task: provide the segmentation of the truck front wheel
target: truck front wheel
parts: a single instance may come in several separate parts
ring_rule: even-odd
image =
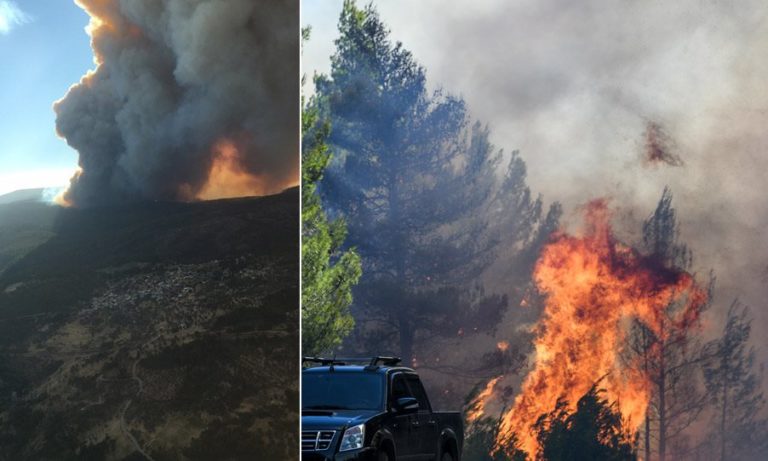
[[[454,461],[454,459],[451,453],[449,452],[444,452],[441,457],[441,461]]]
[[[377,457],[377,461],[394,461],[394,458],[390,455],[388,451],[387,451],[383,449],[378,452]]]

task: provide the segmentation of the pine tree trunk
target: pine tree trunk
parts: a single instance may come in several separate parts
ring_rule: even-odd
[[[399,336],[400,356],[403,362],[402,362],[404,366],[411,367],[413,362],[413,332],[409,321],[407,318],[407,313],[401,311],[400,315],[399,326],[400,327]]]
[[[645,453],[645,461],[651,461],[651,456],[650,433],[651,429],[650,414],[649,415],[650,408],[646,408],[645,421],[644,445]],[[649,375],[649,354],[650,348],[648,334],[647,330],[643,329],[642,331],[643,335],[643,341],[642,345],[643,349],[644,369],[644,373],[647,378]]]
[[[650,438],[650,417],[646,411],[645,422],[644,444],[645,448],[645,461],[650,461],[651,457]]]
[[[409,288],[406,282],[405,236],[400,226],[401,220],[401,211],[398,185],[398,175],[395,171],[389,174],[389,222],[393,227],[393,231],[399,234],[393,241],[397,243],[393,249],[395,262],[394,266],[397,289],[407,292]],[[413,358],[413,347],[414,337],[413,324],[410,318],[410,313],[407,305],[400,304],[397,315],[399,330],[399,336],[400,356],[405,366],[412,366]]]
[[[659,461],[665,461],[666,451],[666,418],[664,406],[665,404],[665,393],[663,387],[664,383],[663,372],[662,373],[662,377],[660,381],[661,385],[660,387],[659,402]]]
[[[727,435],[726,428],[727,400],[727,384],[724,379],[723,384],[723,401],[722,406],[720,430],[721,436],[721,452],[720,461],[726,461],[725,455]]]
[[[664,340],[662,339],[660,346],[660,355],[659,359],[660,363],[659,369],[658,388],[658,407],[659,429],[659,446],[658,448],[660,461],[665,461],[666,457],[666,426],[667,422],[666,417],[666,397],[665,393],[666,381],[665,354]],[[661,338],[663,338],[663,326],[662,324],[662,334]]]

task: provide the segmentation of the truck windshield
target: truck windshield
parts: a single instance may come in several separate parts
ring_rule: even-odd
[[[384,394],[383,386],[384,382],[383,377],[377,374],[365,373],[346,373],[330,372],[328,373],[307,373],[303,375],[302,390],[302,408],[306,410],[313,409],[322,410],[344,409],[359,410],[379,410],[383,408]]]

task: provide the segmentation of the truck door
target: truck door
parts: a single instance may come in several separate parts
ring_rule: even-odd
[[[418,446],[418,433],[414,430],[418,428],[418,413],[412,413],[406,414],[393,412],[394,404],[399,398],[406,397],[414,397],[411,393],[403,373],[394,374],[391,382],[390,407],[390,411],[393,416],[392,431],[394,438],[396,450],[397,460],[414,460]]]
[[[417,430],[419,434],[418,441],[418,448],[414,447],[418,453],[416,459],[423,460],[434,460],[437,454],[439,436],[437,418],[433,413],[426,393],[418,376],[414,374],[408,374],[406,380],[411,393],[419,401],[419,410],[416,416],[418,422],[417,426]]]

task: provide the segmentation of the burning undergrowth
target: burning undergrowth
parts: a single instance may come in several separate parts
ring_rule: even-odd
[[[144,0],[130,1],[76,0],[92,18],[89,27],[96,69],[88,72],[55,106],[57,131],[79,154],[79,169],[59,201],[80,206],[96,205],[136,199],[194,200],[275,193],[298,182],[298,66],[297,3],[291,0],[267,1],[239,0]]]
[[[650,401],[650,382],[639,364],[625,353],[631,322],[639,321],[660,339],[696,328],[700,314],[707,301],[707,292],[698,285],[691,274],[640,252],[618,241],[612,233],[608,207],[604,201],[594,201],[586,207],[585,231],[579,237],[561,231],[554,234],[542,251],[534,270],[533,278],[537,288],[545,297],[544,311],[534,331],[534,362],[510,408],[502,414],[496,435],[496,450],[507,451],[512,443],[534,456],[541,453],[534,426],[539,418],[566,401],[567,410],[574,411],[577,402],[599,382],[607,401],[614,402],[627,430],[634,432],[642,423]],[[481,417],[490,403],[499,404],[503,399],[499,378],[490,381],[471,405],[470,423]]]

